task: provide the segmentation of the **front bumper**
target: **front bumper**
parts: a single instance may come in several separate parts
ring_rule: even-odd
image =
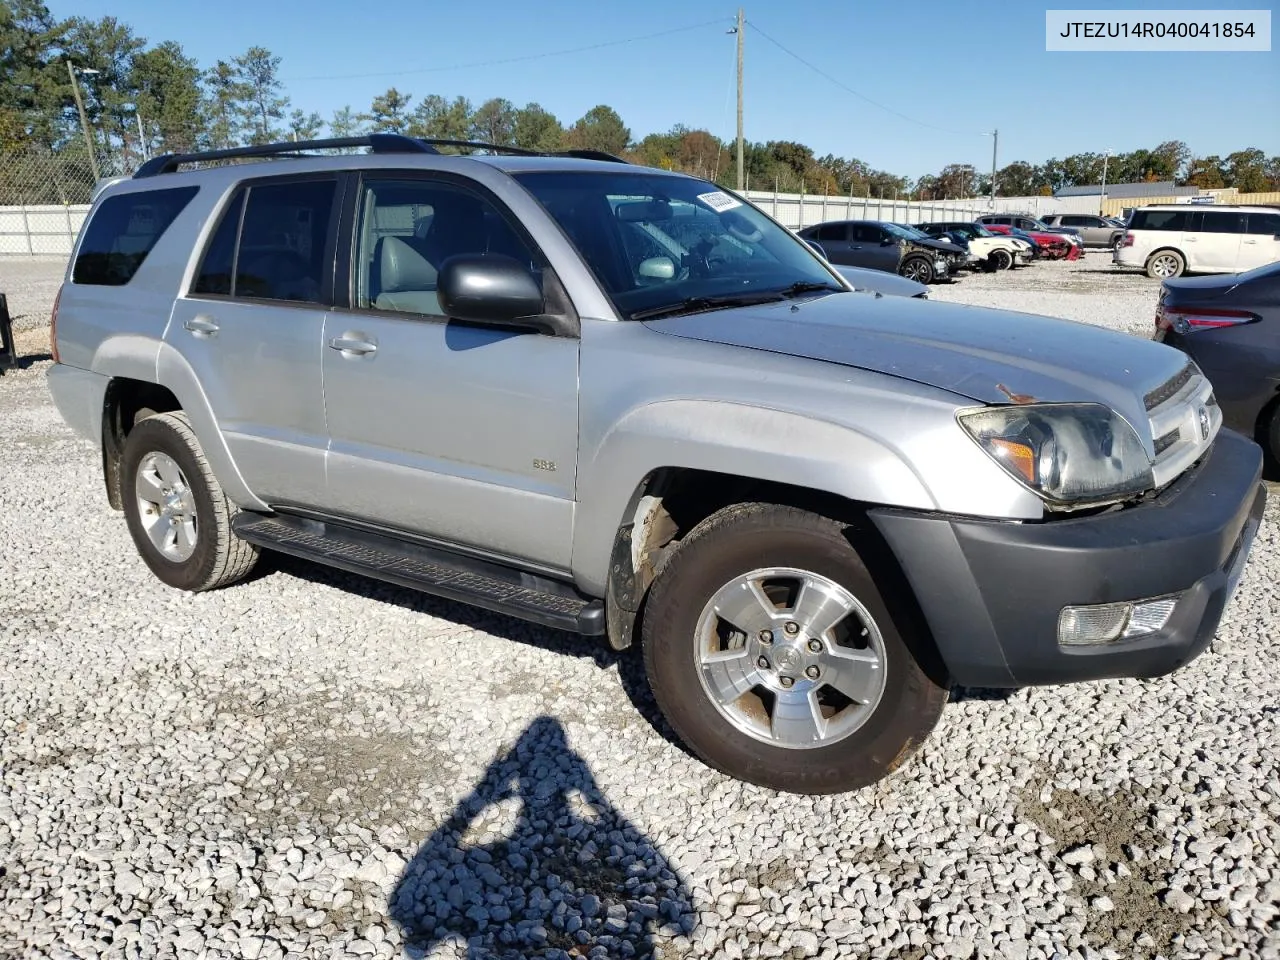
[[[1013,687],[1120,677],[1151,677],[1171,672],[1198,656],[1209,645],[1246,560],[1265,505],[1261,448],[1238,434],[1223,430],[1204,459],[1148,503],[1086,517],[1031,523],[969,519],[890,509],[871,510],[870,515],[902,566],[953,680],[964,686]],[[1063,606],[1148,599],[1178,593],[1182,597],[1162,630],[1133,640],[1074,647],[1058,645],[1058,620]]]

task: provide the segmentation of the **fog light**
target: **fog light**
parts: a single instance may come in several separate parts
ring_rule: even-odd
[[[1058,641],[1060,645],[1090,645],[1138,638],[1161,631],[1176,608],[1177,596],[1142,601],[1082,606],[1067,606],[1062,609],[1059,620]]]

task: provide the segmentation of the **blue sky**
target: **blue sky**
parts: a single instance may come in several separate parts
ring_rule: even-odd
[[[1250,145],[1280,155],[1280,53],[1049,53],[1044,50],[1044,5],[1019,3],[776,0],[745,7],[748,23],[862,95],[912,119],[905,119],[852,95],[789,56],[749,26],[746,35],[745,128],[749,140],[791,139],[913,178],[953,162],[991,166],[991,138],[981,132],[1000,129],[1000,164],[1019,159],[1032,162],[1082,151],[1127,150],[1181,138],[1198,154],[1226,153]],[[204,67],[259,43],[282,57],[281,76],[294,105],[326,117],[346,103],[360,110],[389,85],[415,95],[465,95],[477,104],[492,96],[539,102],[568,124],[599,102],[617,109],[636,137],[681,123],[731,138],[734,130],[734,38],[728,34],[737,6],[697,0],[646,0],[644,4],[562,0],[541,9],[508,0],[443,3],[426,0],[309,0],[226,0],[200,5],[172,0],[47,0],[55,16],[118,16],[151,42],[177,39]],[[694,29],[590,51],[502,65],[464,68],[459,65],[546,53],[648,35],[698,24]],[[1209,4],[1127,0],[1126,8],[1205,8]]]

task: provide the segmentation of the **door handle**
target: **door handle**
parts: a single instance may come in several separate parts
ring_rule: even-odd
[[[184,328],[199,338],[209,338],[215,336],[220,329],[218,324],[212,319],[201,315],[185,320]]]
[[[355,357],[370,356],[376,353],[377,349],[376,343],[352,334],[332,338],[329,343],[330,348],[339,351],[346,357]]]
[[[1245,244],[1256,244],[1258,241],[1250,239],[1247,239],[1242,242]]]

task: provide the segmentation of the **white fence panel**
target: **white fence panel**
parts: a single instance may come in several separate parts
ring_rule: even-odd
[[[76,236],[89,210],[89,205],[0,206],[0,257],[65,257],[70,254]]]

